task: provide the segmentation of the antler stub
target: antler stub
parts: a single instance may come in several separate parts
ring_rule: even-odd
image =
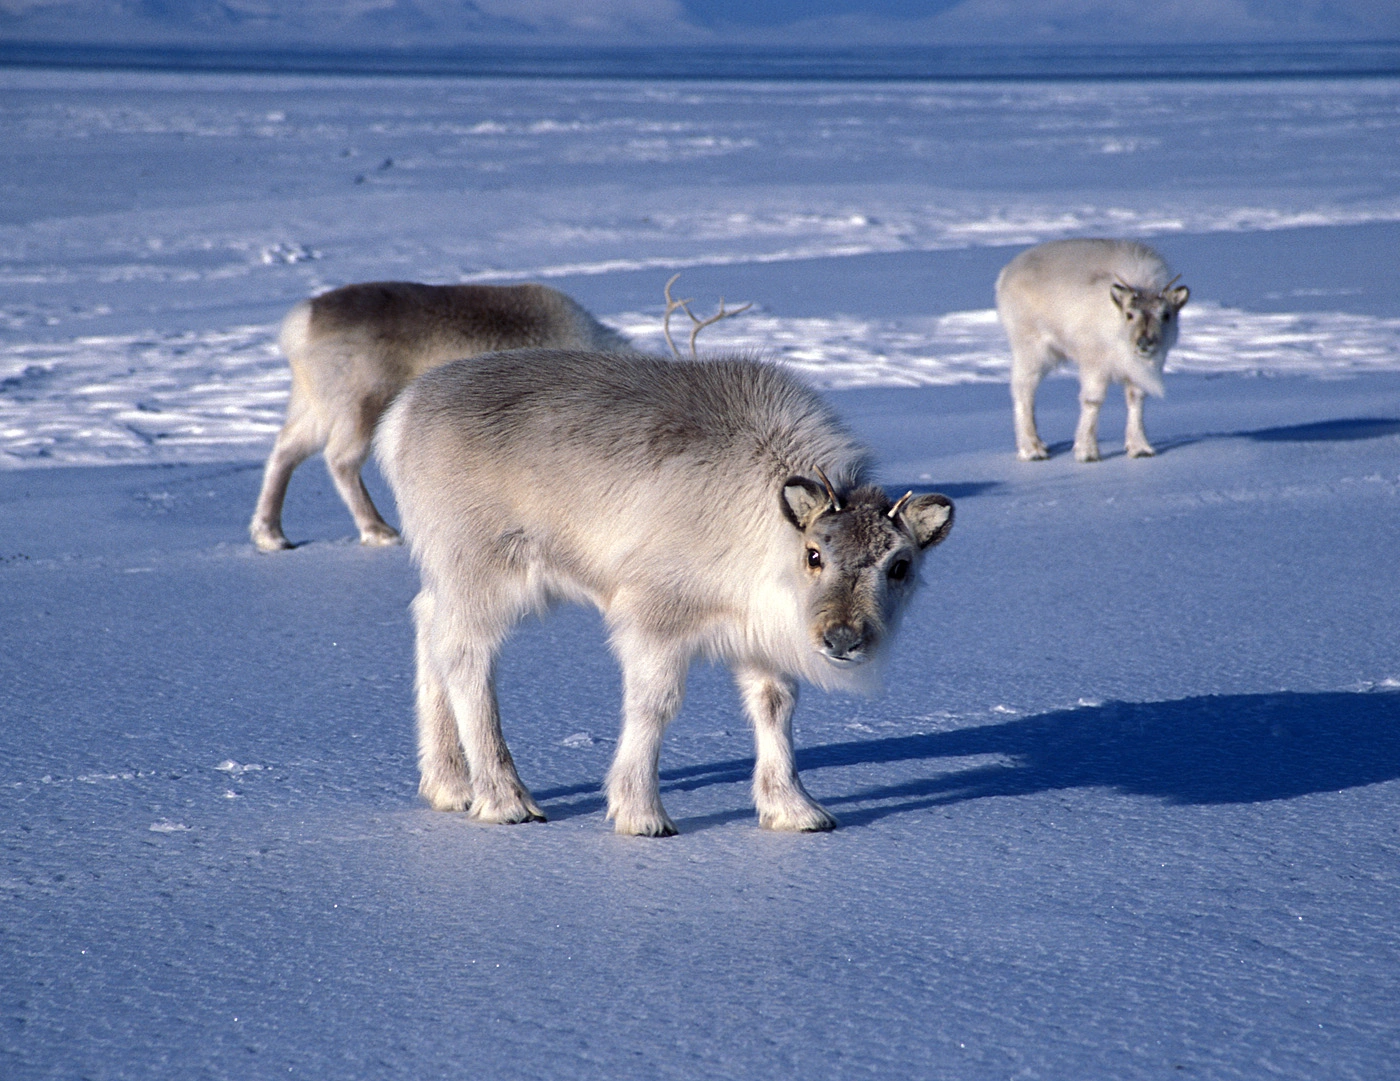
[[[843,508],[839,498],[834,488],[826,475],[820,467],[814,467],[817,474],[826,489],[827,494],[832,507],[833,511],[840,512]]]

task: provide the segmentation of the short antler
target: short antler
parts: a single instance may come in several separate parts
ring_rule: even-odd
[[[668,345],[676,359],[681,359],[679,352],[674,344],[669,327],[669,320],[674,311],[679,308],[684,311],[694,324],[689,339],[689,346],[692,359],[697,357],[696,343],[698,335],[702,329],[726,318],[738,315],[752,307],[752,301],[736,309],[726,310],[724,298],[721,296],[719,310],[714,316],[703,320],[693,314],[688,306],[694,298],[673,299],[670,290],[675,281],[681,276],[678,272],[668,280],[664,289],[666,308],[663,320],[663,329]]]
[[[834,488],[826,475],[820,467],[814,467],[817,474],[826,489],[827,494],[832,507],[833,511],[840,512],[843,508],[839,498]]]
[[[893,521],[897,519],[898,515],[913,496],[912,489],[897,500],[888,512],[888,518]]]

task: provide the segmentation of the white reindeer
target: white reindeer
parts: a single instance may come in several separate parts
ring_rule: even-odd
[[[619,833],[662,837],[676,831],[659,798],[658,761],[663,732],[681,704],[688,667],[697,655],[725,661],[733,671],[756,736],[753,794],[761,826],[786,830],[830,830],[836,820],[805,792],[795,769],[790,727],[799,678],[825,688],[869,687],[916,582],[923,552],[947,537],[954,507],[942,494],[890,498],[867,481],[867,456],[817,395],[775,367],[743,358],[674,361],[637,354],[530,350],[448,364],[420,377],[389,407],[375,440],[379,463],[394,492],[423,586],[415,601],[420,792],[436,810],[466,810],[482,822],[511,823],[545,818],[518,775],[503,738],[493,683],[498,650],[515,623],[559,600],[590,603],[602,611],[623,676],[623,724],[607,786],[608,814]]]
[[[397,544],[399,534],[381,518],[360,477],[375,426],[386,406],[413,378],[448,361],[498,350],[526,347],[574,347],[603,350],[629,349],[627,340],[598,322],[567,295],[541,285],[429,285],[407,282],[377,282],[349,285],[297,304],[283,320],[278,342],[292,369],[292,385],[286,419],[266,464],[262,487],[248,531],[257,547],[268,552],[291,547],[281,528],[282,508],[291,474],[307,457],[324,448],[326,465],[340,496],[352,514],[364,545]]]
[[[1110,381],[1123,383],[1127,408],[1125,450],[1131,458],[1154,455],[1143,425],[1144,394],[1164,395],[1161,373],[1168,351],[1177,341],[1178,314],[1189,298],[1189,289],[1177,285],[1161,255],[1138,242],[1106,239],[1074,239],[1049,242],[1022,252],[1001,271],[996,284],[997,308],[1012,350],[1011,388],[1018,458],[1029,461],[1050,457],[1036,430],[1034,407],[1035,394],[1044,375],[1066,360],[1076,363],[1079,372],[1081,410],[1073,446],[1075,458],[1083,463],[1100,459],[1097,435],[1098,416]]]

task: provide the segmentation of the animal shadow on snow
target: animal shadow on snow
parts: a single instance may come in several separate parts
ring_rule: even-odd
[[[849,825],[866,824],[887,816],[977,799],[1097,786],[1180,805],[1259,803],[1400,779],[1400,693],[1292,693],[1256,695],[1207,696],[1155,703],[1108,703],[944,732],[827,744],[798,751],[798,765],[819,799]],[[752,768],[752,758],[661,771],[665,791],[747,780]],[[841,792],[840,769],[876,763],[928,764],[929,775],[909,780],[907,767],[898,783]],[[690,829],[752,815],[747,808],[687,822]],[[958,758],[995,757],[996,762],[957,768]]]
[[[1373,417],[1369,418],[1346,418],[1288,426],[1159,440],[1156,444],[1159,456],[1172,450],[1203,442],[1221,439],[1246,439],[1266,443],[1350,442],[1400,435],[1400,419],[1394,418]]]
[[[1267,442],[1342,442],[1384,437],[1400,433],[1400,419],[1386,418],[1353,418],[1258,430],[1241,434],[1256,441]]]

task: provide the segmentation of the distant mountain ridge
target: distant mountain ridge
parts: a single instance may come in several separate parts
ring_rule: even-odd
[[[0,42],[112,48],[173,47],[204,50],[275,49],[322,52],[391,51],[416,54],[471,46],[664,48],[678,46],[831,49],[836,45],[874,49],[999,43],[1053,47],[1094,43],[1103,48],[1164,43],[1400,41],[1400,5],[1393,0],[1271,0],[1267,5],[1230,0],[1189,0],[1166,9],[1107,0],[772,0],[756,4],[750,0],[0,0]]]
[[[1400,75],[1400,42],[1240,45],[1118,46],[1052,46],[785,48],[699,45],[632,47],[521,45],[464,45],[453,48],[328,48],[243,44],[221,46],[72,44],[0,40],[0,66],[91,69],[374,75],[426,75],[484,77],[785,80],[937,80],[1291,78],[1380,77]]]

